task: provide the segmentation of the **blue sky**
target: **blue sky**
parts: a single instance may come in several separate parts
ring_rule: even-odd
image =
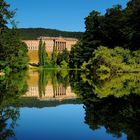
[[[48,28],[57,29],[68,31],[83,31],[85,30],[84,19],[92,10],[96,10],[102,13],[103,14],[107,8],[109,8],[113,6],[114,5],[119,4],[125,7],[128,0],[5,0],[12,5],[10,9],[17,9],[17,12],[15,16],[15,19],[18,23],[19,21],[18,26],[19,28],[36,27]]]

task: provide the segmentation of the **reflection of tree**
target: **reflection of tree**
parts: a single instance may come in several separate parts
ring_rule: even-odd
[[[118,76],[114,77],[111,79],[105,80],[103,81],[99,81],[101,82],[97,84],[92,80],[88,80],[88,83],[89,81],[91,85],[94,85],[93,91],[95,95],[96,94],[99,98],[107,97],[109,95],[113,95],[117,97],[121,97],[125,95],[128,95],[132,93],[139,94],[140,96],[140,74],[125,74]]]
[[[73,77],[71,79],[71,85],[75,93],[76,93],[81,96],[82,100],[83,100],[84,106],[86,112],[85,119],[85,123],[87,123],[90,127],[90,128],[94,130],[104,126],[106,129],[107,133],[109,133],[118,137],[121,137],[122,133],[123,133],[127,134],[128,140],[136,140],[140,139],[139,131],[140,129],[139,123],[140,121],[140,95],[139,97],[140,91],[140,75],[136,74],[123,75],[119,77],[115,77],[111,79],[108,79],[104,81],[101,80],[91,76],[89,78],[87,75],[81,74],[73,74],[73,73],[69,76]]]
[[[64,70],[60,70],[62,71],[58,71],[60,72],[56,74],[58,75],[56,75],[59,83],[62,84],[66,89],[69,84],[69,78],[68,71]]]
[[[38,82],[39,89],[39,93],[41,98],[44,94],[45,96],[45,88],[47,85],[47,83],[51,83],[53,85],[53,89],[55,93],[55,89],[59,86],[61,85],[65,87],[66,88],[69,84],[69,80],[68,71],[51,70],[47,70],[43,69],[39,71],[39,84]]]
[[[39,73],[39,81],[38,85],[39,89],[38,87],[39,91],[39,94],[41,98],[43,94],[44,96],[45,94],[45,88],[46,84],[47,80],[46,82],[46,77],[45,70],[41,70]]]
[[[140,107],[139,109],[140,103],[140,96],[136,95],[129,95],[131,96],[119,98],[109,97],[102,99],[99,100],[101,101],[87,102],[85,100],[85,112],[86,110],[85,123],[87,123],[90,127],[90,128],[94,130],[99,128],[103,125],[106,129],[107,133],[110,133],[118,137],[121,137],[123,132],[124,133],[127,134],[128,140],[136,140],[140,139],[140,133],[139,135],[140,125],[139,126],[140,118]]]
[[[7,107],[3,109],[0,109],[0,140],[4,140],[8,138],[9,137],[13,137],[15,136],[14,131],[14,127],[16,123],[16,121],[19,117],[19,112],[18,108],[11,107]],[[10,120],[10,125],[9,123]]]
[[[140,94],[140,74],[125,74],[113,77],[109,79],[104,80],[100,80],[99,78],[86,75],[82,74],[81,73],[78,77],[74,75],[74,77],[75,78],[71,79],[71,84],[75,84],[77,80],[77,84],[74,87],[76,89],[80,87],[81,85],[83,88],[83,85],[87,87],[88,88],[84,88],[91,91],[87,91],[93,93],[99,98],[103,98],[112,95],[116,97],[121,97],[125,95],[128,95],[132,93],[136,94]],[[80,91],[80,95],[81,93],[83,91]],[[73,85],[71,86],[73,87]]]
[[[25,72],[19,72],[21,73],[12,74],[8,76],[7,75],[4,79],[0,80],[0,115],[0,140],[4,140],[8,138],[9,137],[14,137],[14,127],[16,123],[16,121],[19,117],[19,107],[20,103],[18,99],[19,98],[21,94],[25,93],[27,89],[26,78]]]

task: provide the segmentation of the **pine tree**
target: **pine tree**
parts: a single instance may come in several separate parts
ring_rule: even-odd
[[[45,41],[42,46],[42,66],[45,66],[45,59],[46,55],[45,50]]]
[[[41,67],[42,63],[42,40],[40,40],[39,43],[38,54],[39,64]]]
[[[38,54],[39,62],[40,67],[41,66],[45,66],[46,62],[46,56],[47,58],[46,51],[45,45],[46,47],[45,43],[46,42],[44,42],[41,40],[40,39],[39,46]]]
[[[55,46],[53,46],[52,58],[51,61],[52,59],[52,64],[56,65],[57,61],[57,51]]]

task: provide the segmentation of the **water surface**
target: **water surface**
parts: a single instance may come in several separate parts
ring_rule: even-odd
[[[7,139],[11,140],[15,139],[22,140],[67,140],[65,139],[82,140],[136,140],[140,139],[139,132],[140,128],[139,124],[140,120],[140,76],[135,74],[133,75],[124,75],[113,77],[110,79],[102,80],[83,74],[77,72],[67,71],[31,71],[22,73],[12,74],[11,76],[1,79],[1,96],[0,100],[1,104],[0,109],[0,140],[5,140]]]

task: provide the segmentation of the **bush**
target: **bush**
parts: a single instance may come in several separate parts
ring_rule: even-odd
[[[99,73],[110,73],[127,72],[136,72],[140,71],[140,65],[139,61],[140,57],[138,53],[139,51],[140,50],[133,52],[129,51],[128,49],[124,49],[120,47],[117,47],[113,49],[110,49],[106,47],[101,46],[94,51],[93,56],[88,62],[87,64],[85,63],[84,63],[82,68],[85,69]]]

